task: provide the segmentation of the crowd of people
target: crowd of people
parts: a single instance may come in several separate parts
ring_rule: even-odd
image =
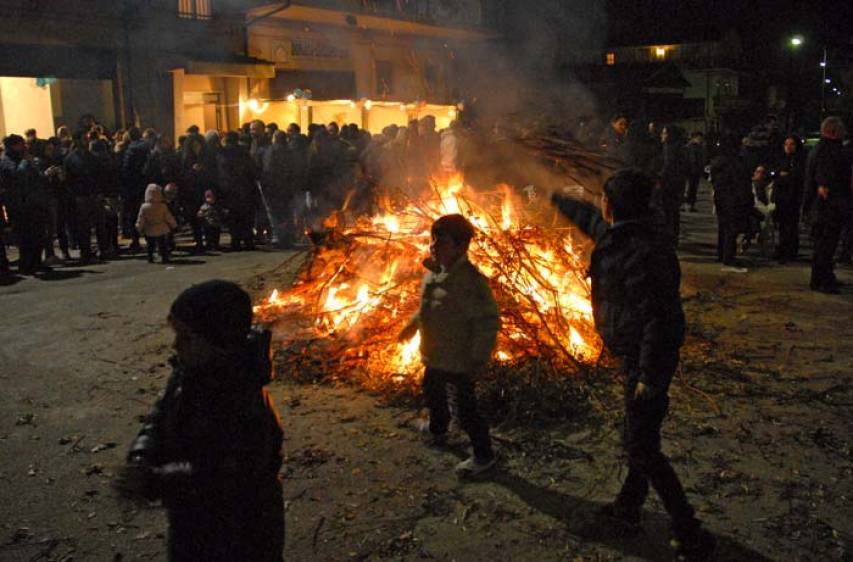
[[[175,232],[181,228],[192,234],[194,253],[219,250],[222,231],[228,230],[231,250],[251,250],[259,240],[288,249],[299,239],[302,228],[340,208],[366,213],[379,200],[378,185],[395,185],[411,195],[427,185],[428,179],[441,166],[452,170],[457,161],[456,124],[439,133],[432,115],[402,126],[391,125],[375,136],[353,124],[311,125],[305,135],[296,123],[281,131],[276,124],[255,120],[232,132],[207,131],[203,136],[197,125],[189,128],[175,147],[170,137],[149,129],[131,128],[110,133],[92,118],[84,118],[75,132],[62,125],[50,139],[40,139],[34,129],[22,136],[11,134],[4,139],[0,170],[0,274],[11,272],[2,232],[9,231],[20,252],[18,273],[29,276],[72,259],[72,249],[80,252],[73,260],[83,263],[114,258],[120,253],[141,254],[144,237],[151,262],[156,249],[165,263],[175,246]],[[121,247],[120,236],[130,243]]]
[[[18,273],[30,275],[72,259],[71,250],[78,250],[80,263],[143,252],[142,237],[151,262],[155,251],[168,262],[179,228],[191,233],[194,253],[220,250],[221,233],[228,231],[231,250],[253,249],[258,241],[288,248],[335,210],[346,209],[355,214],[371,212],[388,203],[381,190],[391,185],[405,196],[417,197],[437,172],[453,173],[464,165],[466,131],[458,121],[439,133],[434,117],[428,116],[402,127],[391,125],[376,136],[354,124],[310,125],[305,135],[295,123],[282,130],[275,124],[256,120],[226,134],[190,127],[175,146],[169,136],[134,127],[110,133],[92,117],[84,117],[74,132],[62,125],[50,139],[40,139],[34,130],[4,138],[0,170],[0,275],[10,272],[2,232],[10,230],[20,254]],[[639,168],[657,181],[654,198],[658,221],[677,243],[681,235],[681,211],[696,212],[697,193],[703,177],[710,179],[718,228],[717,259],[730,271],[745,272],[737,256],[755,244],[781,263],[799,256],[801,225],[808,224],[815,243],[812,290],[835,292],[839,286],[833,272],[834,261],[850,262],[853,245],[849,152],[843,143],[846,133],[842,120],[832,117],[823,122],[821,142],[806,156],[805,144],[797,135],[783,135],[772,117],[743,136],[729,133],[706,139],[702,132],[687,134],[678,126],[650,124],[638,134],[630,129],[627,116],[617,113],[601,135],[582,139],[625,167]],[[120,236],[129,242],[120,247]]]
[[[664,125],[659,132],[654,122],[640,135],[629,135],[628,118],[616,114],[599,142],[600,148],[613,159],[642,170],[658,181],[655,200],[660,220],[677,244],[681,234],[680,213],[685,209],[695,213],[698,188],[703,177],[708,177],[713,188],[714,211],[718,225],[717,258],[727,271],[746,272],[738,257],[756,243],[771,257],[783,264],[800,256],[801,227],[807,227],[814,241],[813,264],[810,288],[816,291],[836,293],[840,285],[834,273],[834,263],[850,263],[853,250],[853,187],[851,180],[853,153],[845,143],[846,131],[843,121],[837,117],[827,117],[821,125],[821,139],[810,152],[800,136],[781,133],[773,117],[752,128],[746,136],[730,133],[721,134],[708,143],[701,131],[687,135],[678,127]]]

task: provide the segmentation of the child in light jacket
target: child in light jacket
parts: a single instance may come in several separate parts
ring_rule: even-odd
[[[135,225],[138,232],[145,237],[147,245],[148,261],[153,264],[154,258],[154,248],[156,244],[163,263],[169,263],[169,254],[167,244],[167,236],[177,225],[176,220],[163,199],[162,187],[153,183],[148,185],[145,194],[145,201],[140,208],[137,220]]]
[[[422,385],[430,412],[430,430],[437,445],[445,443],[450,419],[446,388],[449,383],[455,386],[458,413],[461,427],[470,437],[474,455],[456,466],[457,473],[476,475],[495,466],[495,455],[492,449],[488,425],[478,412],[474,387],[477,373],[490,361],[500,324],[498,307],[486,277],[468,260],[467,251],[475,230],[461,214],[442,216],[432,225],[430,251],[432,257],[423,264],[430,270],[424,276],[419,310],[399,336],[400,341],[410,340],[419,329],[421,336],[420,350],[422,362],[426,368]]]

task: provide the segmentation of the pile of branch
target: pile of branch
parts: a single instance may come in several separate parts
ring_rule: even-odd
[[[293,285],[279,287],[280,294],[256,306],[256,317],[272,326],[282,344],[275,358],[279,376],[300,381],[346,381],[394,400],[411,398],[418,393],[421,372],[416,349],[404,349],[395,338],[419,305],[420,282],[425,270],[420,263],[427,255],[430,224],[447,211],[447,196],[434,185],[435,192],[415,201],[399,196],[389,215],[395,222],[393,227],[375,217],[337,218],[305,254]],[[507,188],[489,192],[461,192],[452,198],[462,213],[468,215],[478,232],[470,250],[471,261],[487,275],[500,308],[502,324],[495,361],[483,376],[487,408],[500,419],[528,417],[527,413],[565,415],[566,403],[577,403],[599,361],[601,346],[592,324],[585,264],[590,245],[572,226],[558,221],[546,198],[527,200],[517,194],[511,195],[516,206],[511,227],[501,215]],[[595,192],[607,163],[573,145],[574,170],[583,170],[587,176],[570,178]],[[561,149],[569,162],[569,146],[556,138],[527,141],[526,148],[547,159]],[[544,381],[552,381],[546,392]]]

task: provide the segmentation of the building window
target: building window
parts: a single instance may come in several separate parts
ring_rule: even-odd
[[[207,20],[212,18],[212,4],[213,0],[178,0],[178,15],[182,18],[200,20]]]
[[[376,87],[378,95],[385,97],[394,93],[393,86],[393,63],[390,61],[376,61]]]
[[[654,50],[655,57],[658,59],[664,59],[666,56],[666,48],[664,47],[655,47]]]
[[[611,66],[615,65],[616,60],[616,56],[614,52],[610,52],[606,54],[606,65]]]

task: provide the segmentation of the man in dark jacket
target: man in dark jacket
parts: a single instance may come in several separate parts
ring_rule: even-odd
[[[153,139],[149,138],[143,139],[141,131],[133,126],[128,132],[130,139],[130,143],[125,152],[122,164],[121,174],[123,193],[123,227],[125,231],[125,235],[129,235],[133,239],[130,248],[131,253],[139,252],[141,248],[139,241],[140,235],[136,230],[134,225],[138,214],[139,209],[144,200],[144,196],[147,185],[144,171],[152,146]]]
[[[279,418],[265,387],[271,380],[270,334],[252,329],[251,297],[234,283],[213,280],[186,289],[171,306],[169,321],[176,334],[172,373],[165,390],[131,446],[125,467],[116,485],[127,496],[161,499],[169,517],[168,556],[169,562],[281,562],[284,536],[283,496],[280,477],[282,434]]]
[[[751,190],[750,174],[739,155],[740,141],[735,135],[727,135],[720,139],[720,153],[713,161],[711,167],[711,177],[714,188],[714,202],[718,224],[717,259],[726,266],[736,267],[737,236],[747,230],[751,213],[754,206],[754,201]]]
[[[42,269],[49,269],[42,265],[41,257],[48,231],[49,209],[49,194],[46,177],[41,173],[33,157],[29,154],[23,137],[13,134],[4,139],[4,154],[0,162],[0,189],[4,194],[6,208],[13,227],[17,234],[20,252],[18,271],[24,275],[31,275]],[[5,261],[5,250],[0,258]],[[0,269],[5,265],[0,260]]]
[[[660,200],[667,227],[676,246],[680,235],[680,209],[683,201],[684,191],[688,173],[688,166],[684,142],[680,130],[672,126],[665,126],[661,132],[661,143],[660,166],[658,170],[660,182]]]
[[[100,221],[100,208],[98,196],[97,173],[97,163],[89,148],[88,142],[84,134],[77,134],[74,139],[72,150],[66,158],[64,163],[67,189],[74,201],[75,211],[75,237],[79,248],[81,261],[86,262],[92,261],[95,257],[91,245],[91,230],[96,229],[96,236],[102,237],[103,233],[97,231],[97,227]],[[99,239],[99,246],[103,246],[103,240]]]
[[[802,155],[801,142],[797,137],[789,136],[784,140],[783,153],[776,165],[774,185],[774,197],[776,205],[776,214],[775,218],[779,231],[779,240],[777,249],[774,257],[781,263],[795,259],[799,251],[799,226],[801,214],[800,210],[803,202],[804,170],[804,162]]]
[[[707,158],[704,139],[704,135],[700,132],[696,132],[691,135],[690,140],[687,145],[686,157],[687,157],[688,186],[687,187],[686,202],[689,206],[690,212],[696,212],[696,203],[698,192],[699,183],[703,174]]]
[[[600,147],[608,156],[618,161],[625,166],[629,166],[634,164],[634,157],[633,150],[628,133],[629,129],[629,125],[627,117],[624,114],[618,113],[613,115],[607,128],[599,141]]]
[[[830,293],[838,293],[838,282],[834,274],[834,255],[838,245],[843,225],[849,220],[851,209],[851,159],[842,144],[846,128],[839,117],[827,117],[821,125],[821,138],[812,155],[813,161],[810,167],[811,177],[807,177],[806,182],[816,186],[813,232],[815,245],[810,286],[812,290]]]
[[[654,182],[640,170],[622,170],[606,181],[602,198],[603,214],[591,204],[555,195],[552,200],[562,213],[595,241],[589,273],[592,281],[592,302],[596,327],[610,352],[621,359],[625,373],[625,426],[624,443],[628,457],[629,471],[615,502],[605,508],[603,515],[626,531],[639,532],[641,510],[651,485],[660,497],[672,520],[674,536],[678,543],[679,554],[693,558],[709,555],[714,549],[714,538],[704,532],[667,457],[661,451],[660,429],[669,406],[668,389],[679,361],[679,350],[684,338],[685,322],[679,293],[680,266],[671,241],[654,227],[650,205]]]
[[[257,188],[258,171],[248,151],[239,145],[239,135],[235,132],[228,132],[225,137],[225,143],[217,158],[218,164],[218,183],[224,205],[229,211],[231,242],[232,249],[238,251],[244,248],[248,250],[254,250],[254,238],[252,230],[255,210],[258,205],[259,194]]]

